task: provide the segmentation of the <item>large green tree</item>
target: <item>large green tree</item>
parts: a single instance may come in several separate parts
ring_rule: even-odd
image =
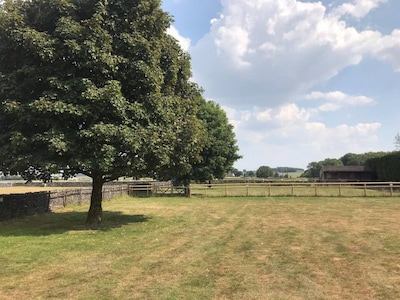
[[[236,143],[235,134],[233,130],[233,126],[230,124],[225,112],[218,104],[212,101],[206,101],[203,97],[199,97],[197,101],[198,112],[197,113],[197,117],[202,121],[207,133],[207,136],[205,146],[200,154],[201,160],[193,164],[189,174],[190,179],[202,182],[217,179],[223,179],[228,172],[232,170],[234,162],[242,157],[238,154],[239,149]]]
[[[191,178],[198,181],[206,181],[214,179],[223,179],[226,175],[232,169],[234,162],[242,157],[238,154],[239,150],[233,129],[233,126],[230,124],[225,112],[218,104],[212,101],[206,101],[203,97],[199,97],[197,103],[198,110],[197,113],[197,117],[202,121],[207,133],[207,138],[205,146],[200,155],[202,160],[193,164],[190,175]]]
[[[180,174],[187,173],[191,166],[199,159],[204,140],[203,124],[196,117],[198,88],[189,81],[191,74],[189,57],[166,32],[171,22],[169,15],[162,11],[160,0],[6,0],[1,4],[0,17],[0,123],[0,157],[2,172],[17,173],[32,167],[40,172],[53,172],[62,170],[66,176],[81,173],[91,177],[93,190],[87,220],[89,224],[102,222],[102,187],[104,183],[125,175],[156,175],[167,170]]]
[[[189,185],[191,181],[205,182],[215,179],[223,179],[229,171],[233,169],[233,163],[242,157],[238,153],[239,149],[236,143],[235,134],[233,130],[233,126],[230,124],[225,112],[216,102],[205,100],[201,93],[201,89],[197,89],[197,117],[202,123],[206,131],[205,141],[205,145],[200,154],[200,160],[192,164],[191,168],[183,175],[176,176],[176,173],[167,172],[164,178],[171,178],[180,184]]]

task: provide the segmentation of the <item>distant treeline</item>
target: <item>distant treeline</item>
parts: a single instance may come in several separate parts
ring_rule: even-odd
[[[274,172],[283,173],[294,173],[299,171],[303,171],[305,170],[300,168],[286,167],[278,167],[274,169],[276,171]]]
[[[360,154],[348,153],[340,158],[338,159],[328,158],[322,161],[309,163],[305,172],[300,177],[316,178],[319,177],[319,174],[322,167],[327,166],[363,166],[370,167],[375,173],[374,179],[381,181],[400,181],[400,151],[393,152],[371,152]]]

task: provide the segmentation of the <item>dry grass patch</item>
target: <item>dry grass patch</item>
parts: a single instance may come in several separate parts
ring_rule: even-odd
[[[19,194],[30,193],[48,191],[53,191],[57,190],[68,189],[68,187],[43,187],[25,186],[17,186],[13,187],[0,187],[0,195]]]
[[[186,199],[178,198],[136,199],[124,197],[104,203],[106,220],[101,230],[87,230],[83,225],[87,206],[77,206],[55,213],[0,224],[0,299],[235,299],[400,299],[400,198],[352,198],[344,199],[304,198],[252,198]]]

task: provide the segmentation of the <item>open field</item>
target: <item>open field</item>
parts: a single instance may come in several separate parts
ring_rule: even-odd
[[[44,187],[24,186],[16,186],[14,187],[0,187],[0,195],[15,194],[31,193],[36,192],[50,191],[66,189],[66,187]]]
[[[125,196],[104,203],[105,221],[101,230],[88,230],[83,225],[88,207],[84,205],[71,207],[49,214],[0,223],[0,299],[400,299],[400,198],[356,198],[281,197],[261,198],[242,197],[226,198],[156,198],[138,199]]]

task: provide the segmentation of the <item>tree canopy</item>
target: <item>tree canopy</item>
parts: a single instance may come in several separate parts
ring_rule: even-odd
[[[197,117],[202,121],[207,133],[207,138],[205,146],[200,155],[202,160],[193,164],[191,175],[195,180],[202,181],[211,180],[215,178],[219,179],[223,179],[232,168],[234,162],[242,157],[238,154],[239,149],[236,143],[233,127],[229,122],[225,112],[219,105],[212,101],[207,101],[203,98],[199,98],[197,104],[198,106]]]
[[[305,172],[300,176],[302,177],[315,178],[319,177],[319,174],[322,167],[327,166],[365,166],[369,165],[369,162],[375,159],[378,159],[388,154],[385,152],[366,152],[368,153],[356,154],[352,153],[348,153],[338,159],[332,158],[328,158],[321,161],[309,163]]]
[[[268,166],[260,166],[256,171],[256,177],[260,178],[264,178],[273,177],[274,175],[274,170]]]
[[[373,169],[376,174],[376,179],[382,181],[400,181],[400,151],[392,151],[394,152],[389,152],[379,156],[371,157],[366,161],[366,165]]]
[[[320,175],[320,171],[322,167],[327,166],[343,166],[343,162],[341,160],[332,158],[328,158],[324,160],[317,162],[313,162],[309,163],[306,170],[301,176],[301,177],[314,178],[318,178]]]
[[[233,163],[242,157],[238,153],[238,146],[237,146],[233,127],[229,122],[225,112],[219,105],[212,101],[207,101],[200,94],[197,99],[197,117],[202,123],[206,131],[206,138],[205,145],[200,154],[200,160],[194,163],[189,171],[182,176],[177,176],[176,180],[185,184],[189,184],[193,180],[201,182],[209,181],[215,179],[222,179],[226,176],[227,172],[231,171],[233,167]]]
[[[233,168],[232,170],[232,174],[233,173],[235,177],[239,177],[243,175],[243,172],[237,169],[238,168]]]
[[[34,0],[30,1],[5,0],[0,8],[0,122],[0,158],[2,171],[6,173],[20,173],[30,168],[43,172],[63,172],[66,177],[80,172],[93,178],[93,190],[87,223],[102,222],[102,187],[105,182],[127,175],[156,175],[168,169],[179,174],[186,174],[193,164],[198,161],[206,138],[203,124],[197,117],[199,88],[189,81],[191,74],[189,57],[166,31],[171,23],[171,17],[161,9],[160,0]]]
[[[356,154],[352,153],[348,153],[341,157],[340,159],[342,162],[344,166],[362,166],[366,165],[367,161],[371,159],[372,159],[386,155],[386,152],[366,152],[368,153]]]

